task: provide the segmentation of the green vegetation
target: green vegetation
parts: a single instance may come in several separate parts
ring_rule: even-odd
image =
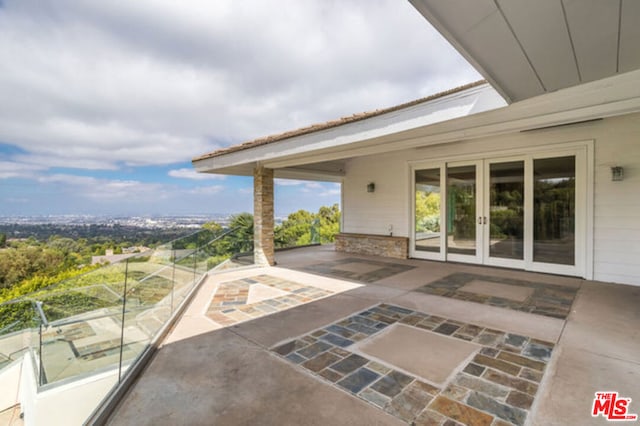
[[[417,190],[415,194],[416,196],[415,203],[416,215],[416,232],[426,232],[435,233],[440,232],[440,192],[429,192],[422,190]]]
[[[490,238],[503,239],[511,236],[519,239],[523,239],[523,224],[524,218],[523,195],[523,188],[515,184],[510,185],[505,184],[491,188],[491,201],[492,205],[490,231]]]
[[[332,243],[335,239],[335,235],[340,231],[340,211],[338,205],[336,204],[330,207],[322,206],[316,214],[301,210],[289,215],[285,221],[274,229],[276,247],[289,247],[299,245]]]
[[[24,280],[18,284],[11,287],[0,289],[0,303],[15,299],[27,294],[43,289],[52,285],[86,273],[99,267],[101,265],[93,265],[79,268],[65,270],[54,274],[47,274],[44,272],[40,272],[29,278]]]
[[[332,243],[335,239],[335,235],[340,231],[340,207],[336,204],[330,207],[322,206],[316,214],[303,210],[292,213],[279,225],[274,228],[275,247],[280,248],[311,244]],[[212,253],[211,259],[217,263],[221,260],[227,259],[235,254],[253,251],[253,216],[247,212],[232,216],[228,227],[231,231],[223,238],[213,243],[210,249]],[[202,227],[214,231],[223,229],[221,225],[215,222],[209,222]]]
[[[37,240],[33,235],[25,239],[0,240],[6,246],[0,250],[0,305],[0,330],[7,332],[37,325],[37,314],[32,300],[41,301],[44,314],[51,321],[102,308],[121,306],[125,280],[127,287],[127,305],[138,306],[157,303],[170,293],[173,283],[171,276],[162,276],[163,270],[174,261],[186,279],[193,274],[209,269],[236,254],[253,251],[253,216],[247,212],[232,216],[228,227],[211,221],[203,226],[203,231],[173,242],[168,251],[160,249],[151,256],[145,254],[130,258],[126,264],[100,265],[90,265],[92,255],[104,255],[107,249],[122,252],[123,247],[138,246],[147,241],[123,240],[116,241],[102,237],[74,239],[68,236],[49,235],[46,240]],[[340,213],[338,205],[320,208],[316,214],[302,210],[293,213],[275,229],[276,247],[288,247],[298,245],[333,242],[340,225]],[[28,299],[19,299],[27,295]]]
[[[43,279],[54,277],[58,274],[76,270],[90,264],[92,255],[104,255],[107,249],[122,252],[122,246],[130,246],[130,242],[116,243],[112,241],[94,241],[81,238],[77,240],[55,235],[44,241],[39,241],[32,237],[25,239],[8,241],[5,248],[0,251],[0,291],[11,288],[32,278]]]

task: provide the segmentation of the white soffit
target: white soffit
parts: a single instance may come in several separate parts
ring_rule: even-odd
[[[461,53],[510,103],[640,68],[640,1],[636,0],[409,0],[419,12],[453,44]]]

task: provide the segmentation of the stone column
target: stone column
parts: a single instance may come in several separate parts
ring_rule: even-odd
[[[256,265],[266,266],[275,264],[274,247],[274,170],[266,168],[258,165],[254,170],[254,261]]]

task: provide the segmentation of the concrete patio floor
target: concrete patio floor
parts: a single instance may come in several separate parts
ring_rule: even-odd
[[[485,267],[414,260],[401,260],[336,253],[331,245],[278,252],[276,267],[239,269],[210,275],[148,366],[109,419],[111,425],[206,425],[281,424],[330,425],[461,424],[600,425],[608,423],[603,417],[590,416],[596,391],[617,391],[621,397],[631,398],[630,413],[640,412],[640,287],[607,284],[572,278]],[[552,308],[577,291],[567,317],[535,314],[522,300],[544,287],[548,293],[539,295],[538,305],[548,300]],[[464,362],[444,360],[442,384],[420,374],[448,354],[437,349],[439,338],[470,348],[453,349]],[[452,277],[469,281],[468,288],[479,293],[431,294],[433,283],[445,283]],[[354,374],[341,369],[347,359],[364,360]],[[546,346],[556,344],[548,358],[533,350]],[[393,393],[383,384],[391,377],[400,378]],[[424,342],[402,344],[404,338],[419,339],[424,334]],[[389,348],[374,339],[389,335]],[[371,326],[357,333],[356,320]],[[412,361],[425,367],[412,372]],[[376,347],[375,357],[367,352],[372,345]],[[315,347],[322,355],[310,354]]]

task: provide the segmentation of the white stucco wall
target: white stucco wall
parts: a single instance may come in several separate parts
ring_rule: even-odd
[[[39,393],[36,398],[35,408],[30,417],[25,410],[25,425],[77,425],[82,425],[117,382],[117,370],[95,376]]]
[[[389,226],[393,226],[393,236],[409,236],[409,171],[406,152],[357,158],[348,162],[344,183],[342,187],[343,195],[343,232],[389,235]],[[371,193],[367,192],[367,184],[371,182],[375,183],[375,191]]]
[[[0,411],[3,411],[19,403],[19,387],[22,371],[23,361],[22,358],[7,366],[0,371],[0,383],[2,384],[0,394]]]
[[[19,400],[24,417],[23,421],[26,426],[50,425],[55,426],[80,425],[84,423],[89,416],[118,381],[118,369],[111,370],[69,383],[38,391],[36,381],[36,368],[33,361],[32,355],[28,353],[23,359],[22,367],[19,371],[21,375],[20,381],[17,385],[19,392]]]
[[[393,231],[395,236],[409,236],[411,215],[410,208],[410,161],[437,159],[474,157],[484,153],[500,153],[510,149],[525,149],[537,146],[556,146],[577,141],[594,140],[594,150],[593,261],[594,280],[640,285],[640,188],[640,113],[592,122],[543,130],[504,135],[486,139],[480,139],[394,153],[348,159],[343,187],[343,232],[375,234],[388,234],[389,225],[393,225]],[[621,182],[612,182],[610,168],[615,165],[624,167],[625,179]],[[375,193],[368,193],[365,186],[370,182],[375,182],[376,188]]]

